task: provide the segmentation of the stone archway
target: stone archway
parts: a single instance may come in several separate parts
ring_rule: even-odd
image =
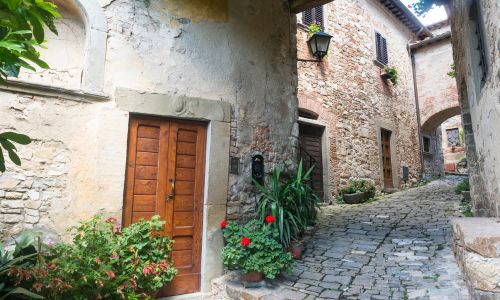
[[[461,107],[457,105],[455,106],[448,107],[433,114],[427,117],[422,124],[422,132],[429,134],[433,134],[438,127],[444,122],[450,118],[454,116],[460,115],[461,111]]]

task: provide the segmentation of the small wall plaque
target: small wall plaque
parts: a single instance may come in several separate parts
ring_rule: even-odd
[[[232,174],[239,175],[239,171],[240,159],[237,157],[230,157],[230,171],[229,169],[230,174]]]

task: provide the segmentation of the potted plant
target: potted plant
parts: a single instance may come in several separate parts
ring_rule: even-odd
[[[463,197],[464,201],[468,201],[467,202],[471,200],[470,191],[470,187],[469,178],[465,178],[455,187],[455,191],[457,194],[461,194]]]
[[[273,217],[277,221],[271,225],[278,230],[279,236],[279,240],[285,249],[289,249],[295,259],[300,259],[302,250],[303,243],[301,239],[307,226],[314,225],[317,219],[319,206],[319,199],[311,187],[308,183],[314,166],[303,173],[303,162],[300,160],[296,173],[289,180],[283,180],[281,176],[281,172],[279,168],[275,168],[269,180],[267,188],[255,182],[262,194],[258,202],[257,211],[262,222],[269,215]]]
[[[388,66],[384,68],[384,72],[381,74],[381,78],[390,80],[393,85],[396,86],[398,83],[398,76],[399,78],[398,72],[394,67],[390,67]]]
[[[271,225],[276,221],[269,215],[265,224],[258,220],[253,220],[243,225],[241,225],[234,221],[222,221],[221,226],[225,241],[225,245],[221,254],[224,265],[229,268],[238,269],[243,272],[243,280],[246,286],[250,283],[260,282],[264,278],[273,279],[282,272],[291,273],[293,265],[293,260],[290,253],[287,253],[279,241],[279,233],[277,229]]]
[[[355,204],[362,203],[369,199],[374,197],[376,190],[374,185],[370,182],[364,179],[349,179],[349,185],[345,188],[339,190],[339,195],[341,195],[345,203],[350,204]]]

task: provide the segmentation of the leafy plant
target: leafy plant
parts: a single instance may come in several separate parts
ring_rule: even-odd
[[[460,206],[460,212],[466,217],[473,217],[474,215],[473,211],[472,210],[472,205],[470,201],[461,201]]]
[[[464,145],[465,143],[465,135],[464,130],[460,128],[459,131],[459,136],[461,145]]]
[[[226,243],[222,251],[221,255],[224,265],[233,269],[241,269],[244,273],[257,272],[262,273],[266,278],[273,279],[282,271],[287,273],[291,273],[293,265],[293,260],[291,254],[285,251],[279,240],[279,233],[277,228],[273,227],[274,219],[272,216],[268,216],[266,224],[257,220],[253,220],[242,226],[234,221],[223,221],[221,225]]]
[[[0,84],[5,84],[7,77],[18,77],[21,68],[24,68],[35,71],[35,66],[43,68],[48,68],[47,63],[40,59],[40,55],[35,47],[44,47],[45,39],[44,26],[48,27],[50,31],[57,34],[57,30],[54,24],[54,20],[60,17],[55,4],[42,0],[0,0]],[[16,148],[10,141],[25,145],[32,141],[26,136],[10,132],[0,133],[0,172],[5,172],[5,163],[2,148],[7,151],[11,161],[17,165],[21,164],[20,160],[16,153]]]
[[[310,35],[314,35],[314,34],[322,31],[321,24],[320,24],[316,22],[312,22],[308,27],[309,33]]]
[[[424,15],[430,10],[434,7],[437,6],[448,5],[450,2],[450,0],[418,0],[417,2],[413,4],[413,8],[416,14],[420,16]]]
[[[299,238],[302,234],[307,226],[315,223],[317,218],[317,211],[319,200],[308,183],[314,166],[303,174],[303,164],[300,160],[296,175],[286,181],[282,179],[280,168],[275,168],[272,175],[269,179],[267,188],[254,181],[262,194],[258,202],[257,211],[261,221],[262,221],[269,215],[273,216],[277,221],[271,225],[278,229],[280,241],[284,247],[288,247],[291,241]]]
[[[31,139],[27,135],[20,134],[13,132],[4,132],[0,134],[0,172],[4,172],[6,168],[5,167],[5,161],[4,154],[2,148],[7,151],[8,155],[12,162],[19,166],[21,165],[20,159],[16,153],[17,149],[13,143],[17,143],[22,145],[26,145],[31,143]]]
[[[456,68],[455,64],[452,64],[450,65],[451,71],[447,73],[448,76],[452,78],[455,78],[456,76]]]
[[[467,178],[465,178],[455,187],[455,191],[458,195],[459,194],[463,191],[470,191],[470,186],[469,179]]]
[[[99,215],[92,219],[82,223],[74,229],[73,243],[69,244],[63,243],[57,245],[47,253],[38,261],[36,266],[29,269],[18,269],[10,272],[17,275],[19,283],[32,284],[36,291],[51,299],[130,299],[149,298],[160,288],[171,281],[176,273],[169,258],[173,242],[167,237],[159,234],[163,229],[164,222],[159,221],[159,216],[154,216],[150,221],[142,220],[120,230],[116,223],[116,219],[110,218],[104,221]]]
[[[48,68],[47,64],[39,58],[40,54],[35,47],[40,46],[45,42],[44,26],[47,26],[53,33],[57,34],[57,30],[54,24],[54,20],[60,17],[55,4],[42,0],[0,0],[0,13],[2,17],[0,19],[0,83],[4,83],[5,79],[9,76],[18,77],[21,68],[25,68],[35,71],[34,65],[44,68]]]
[[[15,241],[15,247],[11,250],[6,250],[2,244],[0,244],[0,299],[5,299],[14,297],[18,298],[23,296],[34,299],[41,299],[42,297],[21,286],[16,286],[15,281],[11,273],[10,273],[12,269],[21,268],[28,268],[34,266],[40,249],[41,244],[34,233],[27,231],[21,234]]]
[[[393,85],[397,85],[399,76],[398,71],[393,67],[385,67],[384,70],[387,75],[389,80],[391,81]]]
[[[346,187],[339,190],[339,195],[350,194],[366,192],[375,193],[376,189],[374,185],[372,183],[365,179],[359,179],[353,178],[349,180],[349,185]]]

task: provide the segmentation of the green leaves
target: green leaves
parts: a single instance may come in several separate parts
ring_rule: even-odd
[[[303,164],[301,160],[296,173],[289,181],[284,181],[281,176],[281,171],[277,168],[274,170],[273,175],[269,179],[267,188],[253,181],[262,194],[257,205],[257,209],[259,217],[263,221],[267,215],[272,215],[276,221],[273,225],[278,229],[281,244],[285,247],[289,246],[291,241],[299,238],[307,226],[314,224],[317,218],[317,212],[319,200],[309,184],[310,176],[314,166],[303,173]]]
[[[5,83],[5,79],[10,76],[14,78],[18,76],[21,68],[26,68],[31,70],[35,70],[34,65],[44,68],[48,68],[48,64],[39,58],[40,54],[34,47],[41,47],[45,40],[45,36],[44,27],[48,27],[53,33],[57,34],[57,30],[53,21],[61,16],[57,11],[57,6],[52,3],[41,0],[0,0],[0,84]]]
[[[4,154],[2,148],[7,152],[10,159],[13,163],[19,166],[21,165],[20,159],[16,152],[17,148],[15,146],[12,142],[14,142],[22,145],[26,145],[31,143],[31,139],[26,135],[20,134],[13,132],[5,132],[0,134],[0,172],[5,172],[5,161]]]

